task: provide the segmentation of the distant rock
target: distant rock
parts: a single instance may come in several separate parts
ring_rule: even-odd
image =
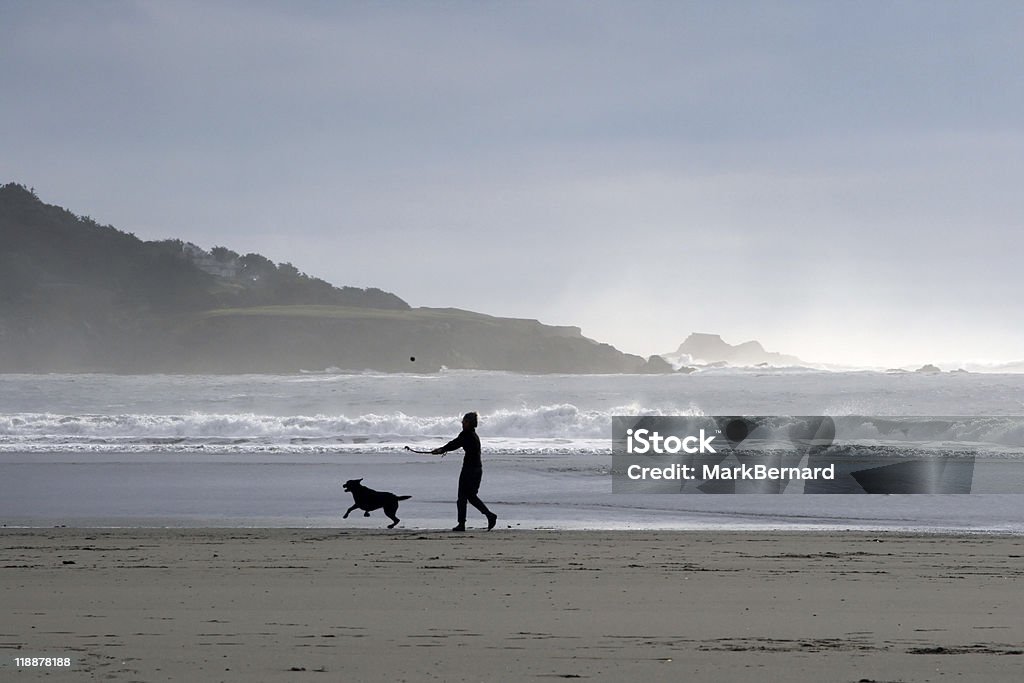
[[[806,365],[804,361],[794,356],[768,351],[757,341],[749,341],[736,345],[732,345],[724,341],[719,334],[691,333],[675,352],[664,354],[665,359],[674,364],[689,363],[718,367],[725,365],[754,366],[760,367]]]
[[[930,374],[942,373],[942,370],[936,366],[931,364],[926,364],[914,371],[917,373]]]
[[[662,357],[658,355],[653,355],[648,358],[647,362],[642,371],[645,374],[669,374],[675,372],[673,366]]]

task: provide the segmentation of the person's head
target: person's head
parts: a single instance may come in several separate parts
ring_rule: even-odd
[[[463,429],[476,429],[478,422],[478,417],[476,412],[470,412],[466,413],[462,419],[462,423]]]

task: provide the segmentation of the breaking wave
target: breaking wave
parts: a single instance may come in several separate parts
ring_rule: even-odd
[[[180,415],[134,414],[98,414],[66,415],[47,413],[0,414],[0,452],[154,452],[158,451],[211,452],[395,452],[409,445],[441,443],[457,434],[460,425],[453,416],[415,416],[399,412],[350,416],[340,415],[278,416],[248,413],[214,414],[194,412]],[[480,415],[485,450],[519,453],[610,453],[612,416],[688,416],[701,420],[702,414],[698,408],[656,408],[634,404],[617,406],[606,410],[583,410],[569,403],[492,411]],[[962,447],[966,444],[979,444],[1007,449],[1024,449],[1024,417],[895,417],[833,416],[837,442],[885,445],[901,444],[927,448]],[[805,417],[775,417],[763,419],[751,438],[786,439]]]
[[[229,452],[264,451],[294,452],[339,450],[382,451],[402,449],[404,445],[449,439],[459,431],[459,423],[451,416],[416,416],[400,413],[351,415],[272,416],[249,413],[213,414],[195,412],[179,415],[129,414],[101,415],[64,415],[48,413],[24,413],[0,415],[0,452],[130,451],[185,450]],[[681,414],[678,410],[667,411],[635,405],[618,406],[607,411],[582,410],[570,403],[500,410],[479,416],[489,445],[499,444],[503,450],[530,452],[608,452],[612,415],[652,415]]]

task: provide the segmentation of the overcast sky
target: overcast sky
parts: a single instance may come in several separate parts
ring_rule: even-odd
[[[41,198],[148,239],[169,237],[263,254],[339,285],[375,286],[397,293],[415,306],[450,306],[582,327],[586,335],[644,355],[672,350],[692,331],[717,332],[733,343],[757,337],[769,348],[820,361],[890,365],[959,359],[1011,360],[1024,357],[1024,13],[1023,2],[443,2],[0,2],[0,179],[34,186]]]

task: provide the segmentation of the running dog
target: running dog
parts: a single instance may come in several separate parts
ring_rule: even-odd
[[[383,508],[384,514],[394,522],[387,527],[394,528],[400,521],[396,514],[400,501],[411,498],[411,496],[398,496],[392,493],[376,491],[362,485],[362,479],[354,479],[343,483],[343,490],[352,494],[355,502],[346,512],[342,518],[347,518],[351,512],[358,508],[364,510],[364,516],[369,517],[371,511]]]

